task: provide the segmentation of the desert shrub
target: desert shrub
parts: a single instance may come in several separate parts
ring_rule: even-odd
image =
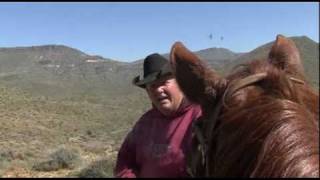
[[[22,160],[24,159],[24,155],[22,153],[10,150],[3,150],[1,151],[0,152],[0,159],[1,163],[3,161],[10,161],[15,160],[17,159]]]
[[[12,154],[12,152],[10,151],[1,151],[0,154],[0,160],[1,162],[6,161],[11,161],[13,159]]]
[[[42,171],[55,171],[61,169],[74,169],[81,161],[81,159],[79,153],[74,149],[69,149],[61,148],[59,149],[50,155],[49,159],[46,160],[35,164],[32,168],[33,170]]]
[[[83,169],[78,173],[77,172],[74,176],[81,178],[95,178],[112,177],[113,175],[113,170],[114,164],[111,160],[107,159],[100,159],[102,160],[98,160],[92,163]]]

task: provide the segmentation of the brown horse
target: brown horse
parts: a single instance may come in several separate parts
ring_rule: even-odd
[[[319,93],[311,87],[306,80],[298,49],[293,42],[282,35],[278,35],[267,58],[263,60],[257,60],[237,66],[230,75],[223,77],[219,76],[213,69],[208,68],[205,62],[178,42],[173,45],[170,55],[170,61],[178,83],[180,87],[190,101],[201,105],[203,112],[203,117],[196,122],[193,127],[193,145],[189,163],[190,171],[192,176],[232,177],[319,177]]]

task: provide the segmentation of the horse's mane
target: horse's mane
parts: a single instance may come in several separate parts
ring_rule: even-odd
[[[318,134],[319,130],[318,121],[314,118],[318,113],[318,108],[316,104],[316,97],[313,90],[304,85],[290,80],[287,74],[275,67],[265,61],[253,61],[245,66],[241,66],[239,71],[227,77],[228,81],[235,82],[249,75],[265,72],[267,74],[265,78],[254,85],[239,90],[228,97],[224,97],[228,109],[224,108],[220,119],[223,119],[215,131],[215,136],[213,140],[216,146],[214,154],[214,169],[211,173],[215,176],[226,176],[279,177],[294,176],[292,177],[319,175],[319,166],[315,166],[319,161],[319,151]]]
[[[206,64],[180,43],[176,43],[173,47],[170,55],[171,63],[179,85],[182,90],[190,100],[201,105],[203,112],[203,122],[217,123],[211,131],[207,124],[202,127],[203,134],[209,136],[204,138],[209,144],[207,154],[210,165],[206,164],[209,169],[206,175],[220,177],[232,176],[257,177],[319,177],[319,94],[309,84],[306,80],[298,51],[293,42],[279,35],[270,52],[269,57],[263,60],[257,60],[237,66],[226,78],[221,77],[213,70],[208,68]],[[258,75],[258,80],[244,86],[236,86],[242,83],[244,79],[256,79]],[[199,152],[195,146],[192,156],[199,157]],[[198,169],[198,175],[203,175],[204,171]],[[211,114],[216,114],[217,107],[220,113],[216,116]],[[242,87],[237,89],[233,87]]]

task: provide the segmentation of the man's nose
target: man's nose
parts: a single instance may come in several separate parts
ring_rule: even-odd
[[[160,85],[161,86],[157,86],[155,89],[155,90],[157,93],[161,93],[164,92],[164,86]]]

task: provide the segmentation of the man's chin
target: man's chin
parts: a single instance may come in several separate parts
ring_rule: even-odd
[[[168,103],[161,103],[158,105],[158,109],[162,111],[168,112],[172,111],[172,109],[171,104],[167,102]]]
[[[169,110],[170,108],[170,104],[168,103],[160,103],[158,107],[161,109],[165,110]]]
[[[171,100],[165,99],[162,100],[157,103],[161,106],[165,106],[163,107],[167,106],[170,106],[171,102],[169,101]]]

